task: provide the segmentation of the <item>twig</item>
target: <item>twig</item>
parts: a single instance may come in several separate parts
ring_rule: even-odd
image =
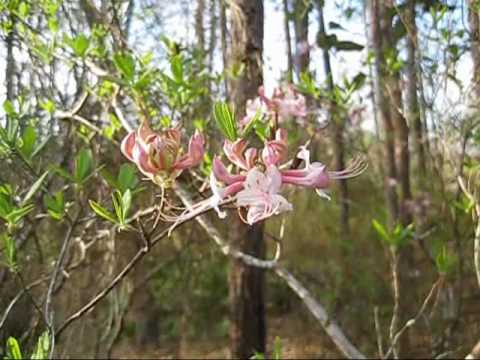
[[[5,310],[3,315],[0,321],[0,328],[1,330],[4,325],[5,321],[7,320],[8,316],[15,305],[22,297],[25,294],[31,289],[41,284],[49,279],[49,277],[43,277],[23,287],[18,293],[10,302],[6,309]]]
[[[393,338],[392,344],[389,349],[385,355],[387,359],[394,349],[396,344],[402,335],[408,328],[413,326],[423,314],[430,301],[435,293],[443,283],[445,277],[440,276],[436,282],[433,285],[423,303],[421,307],[417,313],[415,317],[407,321],[403,327],[397,332]]]
[[[391,264],[393,280],[394,304],[393,313],[390,325],[389,332],[390,340],[391,344],[391,350],[393,350],[394,359],[398,359],[398,348],[396,347],[395,334],[397,332],[400,315],[400,292],[398,267],[399,255],[397,249],[393,248],[392,247],[391,252],[392,259]],[[388,357],[390,350],[386,356]]]
[[[479,341],[470,352],[466,357],[465,359],[479,359],[480,357],[480,341]]]
[[[457,179],[461,189],[467,198],[474,203],[475,207],[475,211],[477,218],[477,225],[475,229],[474,238],[474,263],[477,280],[479,287],[480,285],[480,205],[477,200],[475,196],[471,193],[465,183],[463,177],[459,176],[458,175]]]
[[[380,323],[378,310],[379,310],[378,306],[374,306],[374,321],[376,333],[378,350],[379,358],[384,359],[383,345],[381,327]]]
[[[166,228],[156,235],[150,237],[149,241],[149,245],[141,248],[117,276],[114,277],[107,287],[98,292],[91,300],[67,318],[59,327],[55,334],[58,338],[68,326],[76,320],[80,318],[88,312],[90,311],[107,295],[128,275],[145,255],[149,253],[154,246],[162,239],[168,235],[170,228]],[[178,223],[177,227],[185,224],[189,219]],[[200,215],[211,210],[210,208],[204,210]]]
[[[45,316],[45,320],[50,332],[51,338],[50,358],[52,358],[55,346],[55,332],[53,318],[53,312],[51,308],[52,297],[56,284],[59,273],[64,270],[62,268],[66,253],[69,246],[75,224],[75,222],[71,222],[69,226],[64,238],[61,250],[60,251],[59,257],[56,263],[52,277],[48,288],[46,297],[44,314]]]
[[[224,254],[244,261],[247,265],[267,269],[271,269],[280,277],[285,280],[287,284],[304,303],[313,315],[321,324],[326,332],[339,349],[347,358],[364,359],[365,357],[348,339],[345,335],[342,330],[333,319],[330,319],[324,307],[316,301],[309,291],[284,267],[278,264],[279,252],[280,247],[277,247],[277,253],[274,259],[269,261],[259,259],[231,248],[223,239],[217,230],[205,216],[198,216],[195,219],[209,235],[219,246]],[[176,190],[177,195],[184,201],[187,206],[192,204],[191,198],[188,192],[179,185]]]

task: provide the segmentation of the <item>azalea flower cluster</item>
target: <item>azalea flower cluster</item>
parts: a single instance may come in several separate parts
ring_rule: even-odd
[[[362,173],[367,165],[362,161],[355,161],[343,171],[330,171],[321,162],[311,162],[309,150],[304,145],[297,150],[296,156],[304,162],[303,168],[289,168],[287,132],[284,128],[278,128],[278,123],[290,118],[307,117],[305,98],[290,85],[286,90],[275,89],[271,98],[266,97],[262,86],[259,90],[259,98],[247,102],[246,115],[240,122],[240,126],[245,127],[258,116],[258,112],[262,112],[262,117],[272,120],[272,128],[273,138],[265,140],[261,148],[250,147],[247,138],[238,138],[233,141],[225,139],[222,151],[235,171],[231,172],[218,155],[213,158],[210,185],[212,196],[196,204],[177,217],[169,217],[171,221],[182,221],[192,218],[210,208],[214,208],[222,219],[227,214],[219,208],[226,202],[233,202],[237,208],[246,210],[246,217],[239,211],[241,218],[250,225],[275,215],[292,210],[292,206],[281,193],[282,186],[293,185],[314,189],[321,196],[328,197],[324,192],[330,185],[332,180],[352,178]],[[187,152],[182,154],[180,143],[180,133],[178,129],[168,129],[156,134],[145,123],[135,132],[129,133],[122,143],[122,150],[126,157],[137,164],[142,173],[158,184],[164,184],[166,179],[174,180],[184,170],[200,164],[204,153],[204,138],[198,131],[191,137]]]
[[[258,97],[252,100],[248,100],[246,106],[246,116],[241,120],[240,125],[245,126],[249,124],[259,112],[261,118],[270,118],[277,122],[282,122],[292,117],[303,118],[307,116],[307,110],[305,97],[297,92],[291,84],[286,89],[278,88],[274,89],[273,94],[270,98],[265,95],[265,91],[263,86],[260,87],[258,91]]]
[[[169,128],[160,132],[154,132],[145,121],[137,130],[129,133],[122,142],[121,147],[122,152],[130,161],[134,162],[142,173],[151,180],[159,185],[164,186],[169,184],[179,176],[183,170],[197,166],[201,163],[205,151],[204,146],[205,143],[203,135],[197,131],[190,139],[187,153],[182,155],[181,140],[181,133],[179,128]]]

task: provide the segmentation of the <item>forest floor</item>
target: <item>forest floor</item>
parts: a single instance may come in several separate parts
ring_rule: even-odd
[[[311,358],[337,358],[341,355],[334,350],[333,346],[327,339],[320,326],[304,320],[293,314],[289,314],[281,316],[272,316],[268,318],[268,340],[267,347],[271,353],[277,336],[280,340],[281,346],[281,358],[286,359]],[[227,336],[209,341],[190,339],[182,342],[176,341],[165,343],[158,347],[154,346],[142,347],[133,345],[131,342],[124,341],[117,345],[113,353],[113,358],[160,359],[176,359],[180,358],[189,359],[224,359],[229,357],[228,343]]]

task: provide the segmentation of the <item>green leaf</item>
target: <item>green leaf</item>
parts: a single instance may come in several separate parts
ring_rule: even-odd
[[[348,41],[337,41],[334,45],[335,49],[341,51],[359,51],[363,50],[364,46],[354,42]]]
[[[58,174],[60,176],[70,181],[74,181],[74,179],[69,172],[62,168],[58,166],[54,165],[50,165],[49,168],[51,170]]]
[[[134,189],[138,182],[138,179],[136,173],[136,169],[130,164],[122,164],[119,171],[117,178],[118,189],[123,193],[129,189]]]
[[[176,55],[171,58],[171,71],[173,76],[177,83],[182,83],[183,81],[183,64],[181,55]]]
[[[117,218],[119,223],[122,225],[124,224],[124,219],[123,208],[122,203],[123,205],[122,197],[119,191],[115,190],[112,194],[112,201]]]
[[[53,114],[55,111],[56,107],[55,102],[54,103],[51,99],[47,99],[47,100],[41,103],[40,106],[50,114]]]
[[[10,100],[6,100],[3,104],[4,111],[5,111],[7,115],[11,116],[15,116],[16,115],[16,111],[14,106],[12,102]]]
[[[71,46],[76,56],[83,57],[88,49],[90,44],[90,40],[83,34],[80,34],[73,39]]]
[[[27,2],[25,1],[23,1],[19,4],[18,9],[18,15],[23,19],[28,15],[29,11],[29,6]]]
[[[90,207],[91,207],[96,214],[113,223],[117,223],[117,220],[116,220],[114,215],[110,212],[94,201],[93,200],[89,200]]]
[[[100,174],[103,178],[111,187],[116,189],[119,187],[118,182],[114,175],[111,172],[104,168],[100,172]]]
[[[132,194],[130,190],[128,188],[123,195],[122,198],[122,216],[123,216],[122,220],[122,224],[124,223],[130,209],[132,201]]]
[[[236,123],[232,112],[229,107],[226,103],[219,102],[214,105],[214,116],[217,124],[219,128],[227,139],[234,142],[237,138],[237,132]]]
[[[86,149],[82,149],[79,153],[75,159],[75,167],[74,178],[76,182],[80,184],[84,182],[86,178],[90,175],[93,170],[93,160],[90,151]]]
[[[10,195],[4,193],[0,193],[0,217],[4,218],[6,220],[9,213],[13,210],[13,206],[11,202],[11,198]]]
[[[437,270],[440,274],[445,275],[451,273],[455,268],[455,266],[457,262],[457,258],[453,255],[449,254],[447,247],[443,245],[437,253],[435,257],[435,261],[437,269]]]
[[[135,71],[135,61],[132,55],[128,54],[124,54],[118,53],[113,56],[113,60],[115,65],[117,68],[127,80],[131,81],[134,79]]]
[[[7,356],[9,359],[20,360],[23,358],[22,355],[18,341],[13,337],[9,337],[7,340]]]
[[[266,141],[270,136],[270,128],[269,124],[259,121],[258,120],[254,126],[256,135],[261,139],[259,140]]]
[[[257,125],[257,121],[258,123],[261,119],[263,115],[261,109],[258,109],[255,115],[245,127],[242,132],[241,136],[244,137],[248,136],[248,135]]]
[[[40,176],[30,188],[29,190],[23,199],[21,203],[23,205],[25,205],[33,196],[38,190],[41,186],[44,180],[48,174],[48,170],[47,170]]]
[[[57,19],[55,18],[49,18],[48,20],[48,24],[49,30],[53,33],[57,33],[59,29],[59,24]]]
[[[51,137],[52,136],[48,136],[39,144],[35,148],[32,153],[30,157],[33,158],[37,155],[39,154],[49,141]]]
[[[251,359],[258,360],[264,360],[265,358],[264,354],[259,352],[255,352],[255,353],[252,357]]]
[[[328,25],[330,29],[336,29],[345,30],[345,28],[341,25],[339,23],[330,21]]]
[[[46,207],[49,214],[52,218],[59,221],[63,219],[65,209],[65,205],[63,191],[58,191],[53,197],[47,194],[44,196],[43,201],[45,207]]]
[[[274,341],[273,358],[276,360],[280,360],[282,356],[282,346],[280,338],[277,336]]]
[[[10,212],[7,217],[7,221],[12,224],[16,224],[17,223],[25,216],[34,209],[34,205],[30,204],[19,208],[18,208]]]
[[[31,358],[33,360],[38,360],[47,359],[49,355],[50,345],[50,340],[48,331],[45,331],[39,338],[34,352],[32,353]]]
[[[389,245],[392,245],[392,241],[391,238],[386,229],[382,224],[375,219],[373,219],[372,222],[372,224],[377,233],[380,235],[381,239]]]
[[[16,247],[15,242],[12,237],[5,233],[4,232],[1,236],[4,248],[4,249],[3,253],[5,258],[5,262],[7,266],[13,269],[16,267]]]

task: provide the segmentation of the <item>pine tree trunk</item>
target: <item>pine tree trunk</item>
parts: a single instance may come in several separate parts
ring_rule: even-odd
[[[215,51],[217,42],[217,4],[217,0],[210,0],[210,10],[209,8],[210,16],[209,42],[208,49],[208,67],[210,74],[213,70],[213,67]]]
[[[480,94],[480,24],[479,15],[477,1],[475,0],[469,0],[469,22],[471,41],[471,54],[473,62],[474,67],[473,72],[473,82],[475,94],[478,97]]]
[[[196,47],[200,50],[203,55],[205,51],[205,39],[204,20],[205,4],[205,0],[197,0],[197,7],[195,11],[195,33],[197,42]]]
[[[227,39],[228,31],[227,27],[226,10],[226,5],[225,0],[220,0],[220,22],[221,42],[221,46],[223,66],[224,70],[228,69],[228,48]],[[225,85],[225,95],[226,99],[229,99],[229,91],[228,80],[225,75],[224,87]]]
[[[372,46],[375,57],[374,67],[375,75],[375,81],[374,85],[375,91],[375,96],[378,114],[383,130],[385,137],[384,145],[385,179],[385,187],[386,201],[389,212],[390,225],[393,225],[398,217],[398,203],[395,185],[397,176],[395,157],[394,128],[391,118],[389,101],[386,96],[385,75],[385,70],[386,64],[383,51],[382,36],[382,30],[380,27],[382,12],[381,14],[382,7],[379,0],[369,0],[370,9],[370,29],[372,42]]]
[[[284,23],[285,39],[286,43],[287,59],[287,81],[291,83],[293,80],[293,59],[291,42],[290,23],[290,12],[288,2],[288,0],[283,0]]]
[[[296,46],[295,53],[295,72],[298,79],[302,72],[308,71],[310,59],[310,55],[308,39],[308,15],[310,8],[309,4],[303,0],[294,0],[294,16],[295,42]]]
[[[330,110],[331,126],[333,127],[334,139],[334,150],[335,154],[334,161],[335,170],[339,171],[345,168],[345,157],[344,134],[344,119],[340,118],[335,104],[332,102],[330,105]],[[347,180],[343,179],[338,180],[340,192],[340,232],[339,230],[342,240],[347,240],[350,232],[349,221],[349,212],[348,189]],[[334,89],[334,83],[330,60],[329,50],[325,48],[323,50],[323,58],[324,70],[327,81],[327,85],[329,93],[333,93]],[[323,14],[323,7],[321,1],[317,1],[317,5],[319,25],[319,32],[322,37],[326,38],[325,22]]]
[[[407,62],[406,66],[407,82],[406,96],[409,122],[413,129],[413,146],[416,157],[417,182],[421,188],[421,184],[426,175],[426,163],[424,145],[424,140],[423,127],[421,119],[417,93],[417,66],[416,55],[417,37],[416,14],[415,8],[416,0],[408,0],[406,12],[407,38]]]
[[[250,267],[238,260],[232,260],[229,279],[230,313],[230,345],[232,358],[249,358],[256,352],[265,352],[266,327],[265,322],[264,295],[264,271],[257,268]],[[230,85],[231,95],[237,114],[244,113],[246,100],[256,96],[258,88],[263,82],[263,1],[257,0],[232,0],[231,5],[231,27],[232,33],[231,64],[238,65],[243,65],[244,69],[240,76],[232,80]],[[261,223],[250,227],[242,223],[237,218],[232,225],[231,232],[231,244],[244,252],[260,258],[264,257],[265,247],[263,236],[263,224]]]
[[[393,3],[376,0],[371,0],[371,28],[375,57],[376,79],[375,93],[385,134],[386,189],[387,205],[389,209],[390,229],[398,223],[406,226],[411,222],[411,218],[408,203],[411,199],[409,161],[409,129],[402,112],[403,107],[399,73],[387,68],[384,54],[388,51],[398,57],[395,43],[392,34],[392,25]],[[409,246],[399,248],[391,247],[392,282],[394,299],[394,312],[390,326],[390,341],[394,338],[402,325],[406,321],[413,303],[412,299],[407,300],[408,283],[411,279],[409,273],[413,267],[413,249]],[[409,331],[407,330],[395,347],[395,356],[407,357],[411,350],[410,346]],[[397,196],[396,186],[400,188],[400,197]],[[413,295],[410,290],[408,297]]]
[[[14,79],[15,71],[15,61],[13,52],[14,44],[14,32],[15,26],[12,26],[12,29],[8,33],[5,39],[5,44],[7,49],[6,64],[5,74],[6,98],[8,101],[13,102],[15,97]],[[7,124],[6,129],[8,126],[9,116],[6,116]],[[14,25],[14,18],[12,18],[12,22]]]

